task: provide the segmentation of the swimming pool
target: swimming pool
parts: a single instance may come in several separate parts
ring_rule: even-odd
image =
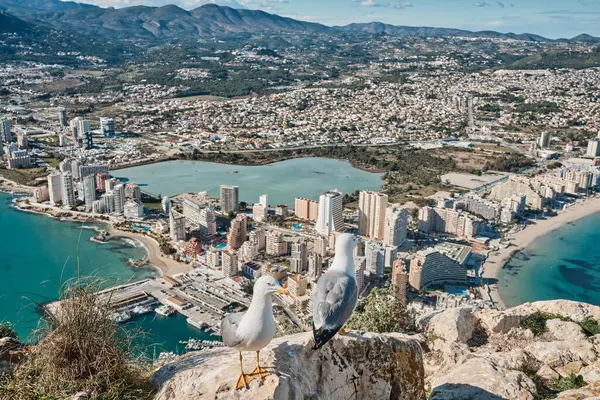
[[[221,250],[223,250],[227,248],[227,244],[223,243],[221,244],[220,244],[216,246],[215,245],[216,249]]]

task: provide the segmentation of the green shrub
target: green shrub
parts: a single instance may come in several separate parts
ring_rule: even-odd
[[[546,323],[546,319],[544,318],[538,313],[527,317],[520,322],[520,328],[527,329],[531,330],[534,336],[538,336],[546,332],[547,328]]]
[[[582,376],[571,373],[569,376],[560,379],[555,382],[550,386],[552,390],[557,392],[561,392],[569,390],[578,389],[582,387],[587,385]]]
[[[579,324],[585,333],[589,336],[593,336],[599,334],[600,334],[600,326],[597,320],[596,320],[590,316],[589,316],[582,320]]]

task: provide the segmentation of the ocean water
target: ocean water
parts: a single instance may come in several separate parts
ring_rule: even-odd
[[[543,300],[565,299],[591,303],[600,306],[600,213],[598,213],[570,223],[537,239],[534,243],[511,259],[499,273],[499,288],[500,294],[507,307],[511,307],[527,302]]]
[[[220,184],[239,185],[239,199],[250,204],[257,202],[261,194],[269,194],[269,205],[286,204],[293,207],[295,197],[303,197],[318,200],[320,193],[336,188],[343,193],[350,193],[356,190],[379,190],[383,183],[382,174],[368,172],[355,168],[347,161],[319,158],[299,158],[262,166],[239,166],[197,161],[173,161],[136,167],[114,171],[113,175],[137,183],[147,192],[169,196],[185,192],[193,192],[208,191],[210,196],[219,197]]]
[[[11,207],[12,196],[0,192],[0,321],[10,321],[21,337],[26,338],[38,326],[39,316],[35,306],[58,298],[62,284],[77,276],[77,260],[78,256],[82,275],[96,275],[105,279],[111,284],[141,279],[154,275],[156,271],[149,269],[134,269],[127,266],[126,259],[142,259],[145,255],[145,250],[131,241],[110,241],[105,244],[99,244],[88,241],[96,233],[90,226],[82,228],[82,223],[62,222],[43,216],[17,211]]]

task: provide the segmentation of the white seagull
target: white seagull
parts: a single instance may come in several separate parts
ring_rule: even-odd
[[[353,252],[360,239],[353,235],[345,233],[338,236],[336,242],[334,259],[329,269],[318,281],[313,300],[313,329],[314,343],[313,350],[317,350],[330,340],[342,327],[351,316],[357,305],[358,297]]]
[[[239,352],[241,374],[236,385],[236,389],[248,388],[248,383],[256,376],[263,378],[270,374],[260,366],[259,357],[260,350],[267,346],[276,334],[276,325],[272,308],[271,296],[276,293],[289,295],[288,291],[282,287],[276,279],[270,276],[265,276],[258,279],[254,285],[252,301],[246,312],[233,313],[224,318],[221,323],[221,331],[224,344],[229,347],[234,348]],[[249,376],[244,373],[243,366],[242,351],[255,351],[257,356],[257,367]]]

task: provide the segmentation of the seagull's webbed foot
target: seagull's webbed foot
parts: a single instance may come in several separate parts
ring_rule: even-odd
[[[257,366],[253,372],[252,371],[251,376],[256,377],[263,379],[267,377],[270,373],[260,366],[260,351],[256,351],[257,359]]]
[[[244,388],[248,389],[249,388],[249,384],[253,379],[254,378],[243,373],[242,373],[238,379],[236,386],[236,390],[240,390]]]
[[[270,375],[271,373],[259,366],[258,365],[250,375],[254,377],[259,377],[257,378],[263,379]]]

